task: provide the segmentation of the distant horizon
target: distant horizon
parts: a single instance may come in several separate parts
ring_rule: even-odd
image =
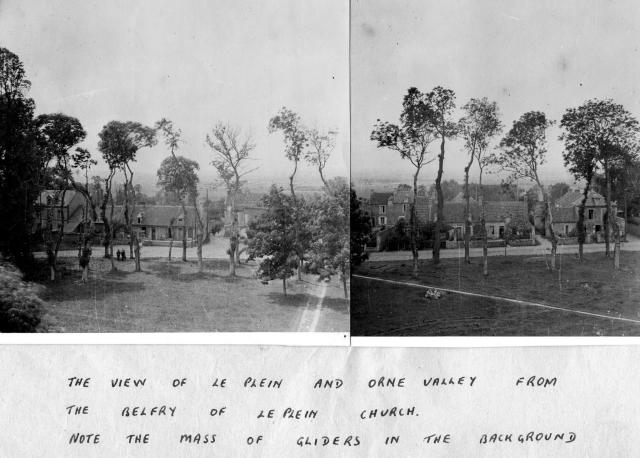
[[[305,127],[337,131],[336,146],[325,168],[326,175],[348,175],[349,150],[348,33],[348,4],[341,0],[258,2],[247,0],[227,0],[178,3],[168,0],[141,0],[131,3],[125,0],[35,0],[28,2],[5,0],[0,2],[0,43],[20,58],[32,87],[27,94],[36,104],[35,114],[61,113],[78,118],[87,133],[86,139],[77,146],[87,148],[98,162],[89,174],[103,176],[109,172],[98,149],[99,133],[110,120],[135,121],[151,127],[162,118],[170,119],[176,128],[182,130],[182,143],[177,153],[199,163],[201,182],[216,171],[210,163],[215,155],[204,139],[218,122],[236,127],[256,145],[246,169],[260,167],[253,176],[279,176],[286,180],[293,165],[286,157],[282,132],[269,133],[269,120],[284,106],[297,113]],[[139,150],[134,168],[135,175],[154,174],[169,151],[160,136],[156,146]],[[307,180],[321,185],[320,177],[304,172],[311,167],[302,160],[298,172]]]

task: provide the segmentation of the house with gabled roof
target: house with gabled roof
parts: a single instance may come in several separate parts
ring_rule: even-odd
[[[80,234],[84,224],[89,221],[89,217],[85,198],[80,192],[70,189],[65,191],[59,190],[46,190],[41,192],[35,204],[35,210],[34,233],[51,227],[52,232],[56,232],[62,230],[65,235]]]
[[[579,209],[582,203],[583,198],[583,194],[582,190],[572,189],[559,198],[551,208],[552,219],[554,232],[560,236],[574,236],[576,232],[577,224],[579,216]],[[605,197],[598,193],[592,190],[587,193],[587,199],[585,204],[584,221],[586,232],[586,242],[597,241],[603,239],[606,225],[607,207]],[[625,232],[625,222],[622,217],[614,216],[623,236]],[[612,211],[615,216],[617,212],[617,204],[612,201]],[[541,211],[537,211],[538,215],[545,214]],[[537,225],[541,224],[537,221]]]
[[[180,205],[148,205],[144,203],[137,203],[131,211],[131,217],[132,227],[142,242],[151,244],[155,241],[161,242],[173,240],[180,242],[183,238],[183,233],[186,229],[187,240],[193,242],[195,238],[197,221],[194,208],[186,205],[186,217]],[[112,219],[123,226],[125,221],[123,205],[115,205]],[[124,232],[121,228],[116,234],[116,238],[125,238]],[[96,223],[98,230],[102,230],[102,219]],[[107,208],[107,220],[112,212]]]
[[[527,205],[526,201],[486,201],[484,205],[485,209],[485,224],[488,238],[493,239],[503,238],[508,226],[512,232],[522,231],[529,226]],[[450,236],[459,240],[464,237],[465,221],[471,218],[471,235],[479,234],[481,229],[480,223],[482,210],[481,203],[475,201],[470,201],[470,214],[466,214],[466,203],[454,200],[444,202],[443,212],[445,224],[451,227]],[[434,206],[432,212],[434,222],[437,218],[437,213]]]
[[[393,192],[376,192],[372,191],[366,206],[369,216],[370,214],[373,229],[375,230],[386,226],[395,224],[396,221],[393,221],[391,215],[391,210],[394,204],[393,198],[394,194]]]

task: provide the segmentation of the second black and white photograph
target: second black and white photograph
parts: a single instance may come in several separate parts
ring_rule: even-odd
[[[356,1],[351,2],[352,254],[353,262],[351,336],[640,336],[640,152],[638,136],[639,5],[631,1],[508,2]]]

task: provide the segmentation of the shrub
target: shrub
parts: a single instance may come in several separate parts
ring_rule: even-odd
[[[0,264],[0,332],[34,332],[40,321],[41,308],[42,302],[36,293],[36,288],[31,284],[22,281],[21,274],[19,270],[8,264]]]

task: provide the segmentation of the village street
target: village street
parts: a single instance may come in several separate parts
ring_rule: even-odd
[[[203,259],[228,259],[226,252],[229,246],[228,238],[212,236],[209,243],[203,245]],[[169,246],[141,246],[141,259],[149,259],[168,258]],[[181,259],[182,253],[182,249],[180,242],[176,242],[172,249],[172,259]],[[78,253],[77,250],[62,250],[58,253],[60,257],[77,257]],[[197,259],[197,246],[187,247],[187,259]],[[101,256],[104,252],[103,246],[99,245],[93,245],[93,256]],[[129,249],[128,245],[114,245],[114,253],[118,250],[124,250],[129,258]],[[46,258],[46,253],[37,251],[34,255],[41,258]]]
[[[551,246],[550,242],[539,236],[536,237],[540,245],[533,246],[513,247],[507,247],[507,256],[541,256],[546,254],[550,254]],[[412,252],[408,250],[406,251],[396,251],[374,252],[369,252],[369,261],[403,261],[412,259]],[[621,251],[629,251],[640,252],[640,238],[631,235],[627,235],[627,242],[621,242]],[[464,258],[464,248],[457,249],[441,249],[440,254],[440,258]],[[604,252],[606,247],[604,243],[584,244],[584,253]],[[578,250],[578,245],[558,245],[558,254],[572,254],[577,256]],[[505,251],[504,247],[488,248],[488,256],[505,256]],[[432,250],[419,250],[419,259],[432,259]],[[482,248],[470,248],[470,257],[482,257]]]

